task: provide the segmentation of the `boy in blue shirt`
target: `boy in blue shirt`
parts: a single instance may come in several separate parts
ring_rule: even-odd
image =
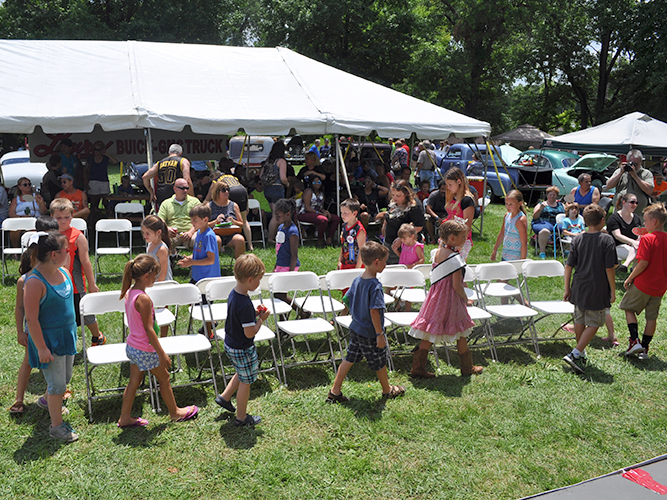
[[[244,254],[237,259],[234,268],[234,274],[237,281],[236,287],[230,292],[227,303],[228,313],[225,325],[225,351],[234,366],[236,372],[222,394],[215,397],[215,402],[223,408],[231,412],[236,412],[235,427],[252,426],[262,421],[260,416],[247,414],[247,406],[250,389],[250,384],[256,380],[259,372],[259,362],[254,342],[254,338],[269,315],[269,311],[261,305],[255,310],[248,293],[258,288],[265,271],[265,267],[262,261],[254,254]],[[232,405],[231,398],[237,392],[237,409]]]
[[[385,305],[382,285],[376,276],[386,268],[388,249],[376,242],[366,242],[359,252],[366,271],[354,280],[344,299],[347,303],[352,317],[347,355],[338,368],[333,387],[329,392],[326,401],[330,403],[345,402],[350,400],[341,393],[342,384],[347,374],[355,362],[362,361],[365,357],[370,368],[375,371],[382,387],[382,395],[384,399],[392,399],[405,394],[405,387],[389,384],[387,372],[387,349],[384,331],[384,315]]]
[[[216,235],[208,224],[211,217],[211,208],[206,204],[195,205],[190,211],[189,214],[193,228],[197,230],[194,240],[193,247],[193,256],[181,259],[177,264],[183,267],[191,267],[191,283],[195,284],[200,280],[204,278],[217,277],[221,277],[221,272]],[[206,326],[210,338],[214,331],[211,323],[207,321]],[[202,298],[205,304],[205,297]]]

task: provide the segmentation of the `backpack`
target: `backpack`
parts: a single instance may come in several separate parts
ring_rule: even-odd
[[[276,161],[272,162],[271,160],[267,159],[262,164],[262,170],[260,175],[260,179],[265,186],[270,186],[275,184],[278,178],[278,172],[275,166]]]

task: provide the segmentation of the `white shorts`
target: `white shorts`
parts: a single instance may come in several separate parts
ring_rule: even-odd
[[[110,190],[109,181],[103,181],[89,180],[89,188],[87,192],[88,195],[105,195],[110,194]]]

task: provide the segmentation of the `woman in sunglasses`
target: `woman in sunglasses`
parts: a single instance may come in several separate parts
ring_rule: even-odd
[[[638,202],[637,195],[630,193],[626,193],[619,196],[615,212],[609,218],[607,222],[607,230],[613,237],[616,243],[616,247],[617,255],[624,260],[623,264],[618,267],[618,271],[627,272],[630,265],[636,258],[636,254],[639,244],[639,236],[633,232],[633,229],[641,227],[642,223],[640,219],[635,213]]]
[[[22,217],[37,217],[47,214],[47,209],[44,200],[40,194],[33,195],[33,187],[31,181],[27,177],[22,177],[17,181],[18,194],[13,198],[9,207],[9,218]],[[18,248],[22,232],[18,231],[13,231],[9,234],[13,246]]]
[[[209,221],[209,226],[213,229],[216,225],[228,222],[240,228],[243,227],[243,220],[239,205],[230,199],[229,193],[230,189],[229,185],[224,181],[218,180],[214,185],[211,194],[211,199],[209,206],[211,210],[211,217]],[[245,239],[241,234],[217,235],[219,247],[228,246],[233,247],[236,259],[245,252]]]
[[[324,209],[324,193],[322,189],[322,180],[316,176],[310,176],[308,186],[302,196],[302,202],[298,216],[299,221],[310,223],[317,226],[318,236],[318,246],[324,246],[324,239],[326,234],[326,244],[331,245],[335,234],[340,223],[340,218],[335,214],[330,213],[328,210]]]

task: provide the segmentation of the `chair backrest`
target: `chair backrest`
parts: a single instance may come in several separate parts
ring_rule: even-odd
[[[426,280],[430,279],[430,273],[433,267],[431,264],[420,264],[413,267],[414,270],[417,270],[421,272]]]
[[[25,250],[28,246],[30,237],[34,234],[35,234],[36,231],[26,231],[21,235],[20,244],[21,248]]]
[[[299,291],[305,291],[320,290],[320,284],[319,278],[314,272],[306,272],[294,271],[290,272],[273,273],[269,280],[269,290],[273,293],[285,293]]]
[[[226,276],[224,277],[214,277],[204,278],[198,281],[195,285],[200,291],[201,295],[205,296],[207,287],[209,283],[216,281],[230,281],[237,282],[233,276]]]
[[[386,266],[385,269],[407,269],[407,266],[404,264],[392,264]]]
[[[560,277],[564,276],[564,267],[559,260],[546,260],[544,261],[528,261],[523,264],[523,275],[527,278],[550,277]]]
[[[518,275],[521,275],[523,272],[523,264],[527,262],[531,262],[533,260],[531,259],[518,259],[516,260],[504,261],[514,266],[516,270]]]
[[[425,287],[425,280],[424,276],[420,271],[412,269],[390,269],[386,268],[383,272],[378,275],[378,279],[382,283],[383,287],[403,287],[407,288],[416,287]]]
[[[236,286],[236,280],[230,281],[226,281],[216,280],[208,283],[205,291],[206,297],[209,303],[213,301],[227,300],[230,293]]]
[[[259,287],[261,291],[269,291],[269,282],[271,277],[275,273],[265,273],[261,279],[260,281],[260,285]]]
[[[25,231],[34,230],[35,226],[36,218],[32,217],[18,217],[14,218],[9,218],[5,219],[2,223],[2,231],[17,231],[21,230]]]
[[[556,217],[556,223],[557,225],[561,225],[563,221],[566,217],[566,214],[557,214]]]
[[[126,219],[101,219],[96,222],[95,228],[96,232],[131,232],[132,228],[132,222]]]
[[[155,282],[153,285],[153,287],[158,287],[170,285],[175,285],[180,283],[174,280],[166,280],[164,281]]]
[[[143,218],[144,212],[144,206],[140,203],[132,203],[126,202],[117,204],[114,208],[114,213],[118,219],[120,214],[124,215],[131,214],[140,214]]]
[[[477,279],[483,281],[518,279],[518,273],[514,265],[513,265],[508,262],[501,262],[499,263],[480,264],[475,267],[475,272]]]
[[[332,271],[328,272],[326,276],[327,285],[330,290],[342,290],[350,287],[353,281],[365,271],[362,267],[357,269],[348,269]]]
[[[471,266],[466,266],[465,270],[464,281],[465,282],[467,283],[474,282],[475,278],[475,275],[474,268],[470,267]]]
[[[157,287],[151,287],[147,289],[147,292],[153,302],[154,307],[181,306],[197,304],[201,302],[201,294],[198,287],[193,284],[179,284],[175,285],[168,285]]]
[[[80,309],[77,313],[84,315],[91,315],[95,314],[99,315],[112,312],[124,312],[125,308],[125,301],[120,299],[120,290],[113,290],[115,291],[110,291],[94,293],[90,293],[81,298],[79,309]]]
[[[252,198],[248,198],[248,209],[259,209],[261,208],[260,203],[257,199]]]
[[[75,228],[85,233],[87,233],[88,228],[86,220],[81,218],[72,218],[70,225]]]
[[[600,207],[602,207],[605,212],[605,213],[609,211],[609,209],[613,203],[613,199],[608,197],[601,197],[598,203]]]

